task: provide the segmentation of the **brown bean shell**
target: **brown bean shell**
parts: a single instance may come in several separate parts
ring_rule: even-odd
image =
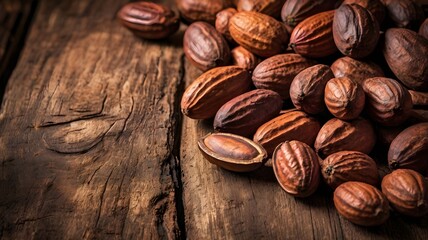
[[[236,66],[228,66],[226,67],[220,67],[209,70],[196,79],[184,92],[181,102],[181,111],[187,116],[194,119],[207,119],[215,116],[216,113],[221,106],[231,99],[248,91],[251,84],[249,72]]]
[[[311,0],[287,0],[284,4],[281,11],[281,18],[284,23],[290,27],[293,28],[298,24],[307,18],[316,14],[334,9],[337,1],[329,0],[319,0],[315,1]]]
[[[355,151],[341,151],[330,155],[322,161],[321,166],[321,171],[324,179],[327,184],[331,187],[335,189],[341,184],[345,182],[352,181],[364,182],[374,186],[377,186],[379,183],[379,175],[376,163],[374,160],[367,155],[363,153]]]
[[[335,190],[333,200],[338,213],[346,219],[355,224],[365,226],[375,226],[383,224],[389,217],[389,208],[387,199],[381,191],[371,185],[360,182],[351,181],[342,184]]]
[[[233,64],[248,70],[252,70],[259,64],[260,60],[257,56],[252,53],[241,46],[238,46],[231,51],[232,56]]]
[[[340,78],[334,78],[328,81],[326,85],[325,90],[324,97],[325,103],[329,111],[336,117],[343,120],[351,120],[357,118],[360,114],[364,108],[365,100],[365,95],[363,90],[361,86],[356,82],[346,77]]]
[[[318,157],[311,147],[302,142],[296,141],[285,141],[276,148],[272,158],[273,163],[273,168],[276,178],[283,190],[292,195],[298,197],[305,197],[309,196],[315,192],[320,182],[320,170]]]
[[[205,136],[198,141],[198,146],[203,155],[208,161],[225,169],[236,172],[247,172],[255,170],[263,165],[267,158],[267,154],[263,148],[249,139],[236,135],[225,133],[212,133]]]
[[[364,58],[373,52],[377,44],[379,37],[379,26],[377,21],[367,9],[356,4],[348,5],[349,4],[344,4],[335,11],[333,22],[333,33],[334,41],[337,47],[342,54],[355,58]]]
[[[178,9],[182,18],[183,18],[190,23],[198,21],[204,21],[209,23],[214,24],[216,18],[216,14],[220,11],[224,9],[232,6],[230,0],[175,0]]]
[[[391,70],[404,85],[413,90],[426,91],[428,90],[428,40],[414,32],[408,29],[390,28],[385,32],[385,42],[383,52],[385,58]]]
[[[386,9],[382,2],[379,0],[344,0],[342,4],[357,4],[367,9],[377,20],[379,25],[381,25],[385,17],[386,13]]]
[[[325,110],[324,95],[325,86],[328,81],[334,77],[334,76],[330,68],[327,65],[320,64],[307,68],[296,75],[291,84],[290,89],[290,97],[294,105],[297,109],[302,110],[310,114],[317,114],[321,113]]]
[[[301,111],[296,110],[287,112],[271,120],[259,127],[254,136],[253,140],[258,143],[262,145],[267,151],[269,156],[273,153],[274,149],[281,143],[285,141],[297,140],[305,143],[312,146],[315,140],[317,134],[320,128],[320,123],[316,119]]]
[[[338,59],[331,65],[331,68],[335,77],[337,78],[342,77],[347,77],[355,81],[360,84],[365,80],[369,78],[378,77],[384,77],[384,74],[382,70],[379,66],[372,62],[367,62],[360,60],[354,59],[346,56]]]
[[[252,76],[253,83],[257,88],[262,89],[268,89],[276,92],[280,94],[283,99],[288,99],[290,91],[290,86],[295,76],[303,70],[311,66],[315,65],[315,62],[304,57],[298,54],[281,54],[269,58],[261,62],[254,70]]]
[[[186,30],[183,40],[183,50],[186,56],[192,64],[203,71],[206,71],[215,67],[227,65],[230,60],[230,50],[227,42],[224,38],[214,27],[207,23],[203,22],[193,22]]]
[[[421,92],[410,90],[409,89],[409,93],[410,93],[413,105],[414,106],[424,107],[428,107],[428,92]]]
[[[388,163],[391,169],[396,169],[400,168],[411,169],[417,171],[423,174],[427,173],[428,167],[428,123],[420,123],[407,128],[401,132],[392,142],[389,149],[388,154]]]
[[[120,23],[133,32],[137,36],[147,39],[160,39],[168,37],[177,31],[180,24],[178,16],[173,11],[167,7],[159,4],[148,2],[135,2],[124,5],[118,12],[117,16]]]
[[[428,19],[427,17],[421,25],[418,32],[419,34],[420,35],[424,37],[424,38],[428,40]]]
[[[236,5],[238,10],[241,11],[251,11],[263,13],[265,14],[276,18],[279,17],[281,9],[285,1],[286,0],[238,0]]]
[[[394,80],[388,78],[378,77],[376,78],[370,78],[364,81],[362,86],[366,95],[366,107],[371,119],[385,126],[398,126],[408,119],[410,115],[412,107],[412,102],[411,97],[407,89],[404,88],[401,84]]]
[[[334,14],[334,10],[325,12],[319,13],[307,18],[298,24],[293,30],[290,38],[290,42],[289,46],[297,53],[310,58],[316,58],[325,57],[334,53],[338,50],[334,42],[333,35],[332,27]]]
[[[325,157],[336,152],[343,151],[357,151],[369,154],[375,145],[376,139],[373,127],[370,122],[362,118],[358,118],[349,122],[334,118],[325,123],[320,130],[316,138],[314,145],[316,151],[321,157]]]
[[[386,8],[387,15],[389,19],[396,27],[403,28],[412,28],[419,25],[419,23],[423,21],[424,17],[424,13],[421,7],[413,0],[382,0]]]
[[[217,131],[231,133],[247,137],[252,136],[260,126],[278,115],[282,107],[282,100],[278,93],[269,90],[257,89],[238,96],[225,103],[218,111],[214,119],[214,129]]]
[[[232,37],[237,43],[251,52],[259,56],[266,57],[270,57],[279,53],[285,49],[289,39],[289,37],[283,25],[275,19],[267,15],[256,12],[239,12],[230,19],[229,26],[229,30]]]
[[[387,175],[383,178],[381,186],[382,186],[382,191],[394,209],[403,214],[415,217],[420,217],[426,215],[428,212],[428,189],[427,182],[421,174],[415,171],[408,169],[398,169]]]
[[[233,8],[227,8],[217,13],[216,16],[215,26],[216,30],[224,36],[229,42],[234,43],[234,41],[230,34],[229,29],[229,23],[230,19],[233,15],[237,13],[237,10]]]

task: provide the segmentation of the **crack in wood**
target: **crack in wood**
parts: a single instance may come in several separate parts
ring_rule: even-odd
[[[18,225],[23,225],[27,223],[28,222],[33,222],[45,219],[54,216],[52,215],[49,215],[45,216],[34,218],[19,219],[14,223]]]
[[[92,180],[95,175],[101,168],[102,167],[104,166],[105,162],[101,164],[100,165],[100,166],[96,168],[94,172],[92,174],[87,182],[87,184],[90,184]]]
[[[101,214],[104,201],[104,197],[107,187],[107,185],[113,172],[115,169],[114,167],[110,172],[103,186],[103,188],[100,197],[100,203],[98,208],[97,215],[95,222],[95,228],[98,228],[98,226]]]
[[[131,108],[129,112],[125,118],[124,121],[123,126],[120,131],[118,135],[117,133],[116,142],[119,138],[126,130],[127,125],[129,120],[131,116],[134,111],[134,99],[132,95],[131,98]]]
[[[106,116],[98,113],[96,113],[94,114],[87,115],[81,116],[77,116],[77,117],[70,120],[65,121],[53,122],[45,122],[39,125],[31,126],[33,128],[43,128],[57,126],[66,125],[71,123],[80,121],[94,119]]]

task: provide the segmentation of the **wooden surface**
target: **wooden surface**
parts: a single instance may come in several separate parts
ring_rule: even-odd
[[[147,41],[136,38],[115,21],[115,12],[127,1],[109,0],[87,0],[71,1],[39,0],[31,18],[31,26],[18,62],[8,82],[0,114],[0,238],[7,239],[193,239],[428,239],[428,220],[407,218],[394,214],[385,225],[375,228],[364,228],[356,226],[338,216],[332,203],[332,191],[322,186],[313,197],[299,200],[286,194],[277,184],[271,168],[266,167],[252,173],[238,174],[223,170],[207,162],[198,151],[196,141],[211,130],[211,122],[182,118],[179,107],[182,92],[187,85],[201,73],[188,63],[182,51],[183,25],[180,32],[166,41]]]
[[[115,13],[125,2],[116,0],[80,1],[62,1],[50,0],[40,2],[24,49],[7,87],[0,116],[0,159],[1,163],[0,192],[0,211],[1,219],[0,236],[7,239],[26,239],[30,237],[41,239],[62,237],[68,239],[121,237],[125,239],[158,238],[178,238],[182,236],[177,218],[176,193],[180,185],[177,175],[178,154],[176,150],[179,114],[178,110],[179,94],[182,90],[183,62],[181,44],[147,42],[137,39],[115,21]]]

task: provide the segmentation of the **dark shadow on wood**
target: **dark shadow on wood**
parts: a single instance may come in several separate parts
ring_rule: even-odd
[[[23,48],[28,31],[36,9],[38,1],[36,0],[23,0],[17,1],[9,0],[9,1],[0,1],[0,25],[1,23],[0,31],[0,44],[5,44],[0,46],[4,51],[0,51],[0,106],[2,102],[7,83],[18,61],[21,51]],[[1,38],[5,37],[8,39],[1,39]]]

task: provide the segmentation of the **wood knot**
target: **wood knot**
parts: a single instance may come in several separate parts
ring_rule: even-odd
[[[69,123],[66,125],[57,125],[46,128],[46,131],[43,135],[43,140],[47,149],[60,153],[65,153],[69,154],[76,153],[84,153],[88,151],[102,141],[105,135],[109,130],[113,124],[103,120],[90,119],[92,120],[80,120]]]

